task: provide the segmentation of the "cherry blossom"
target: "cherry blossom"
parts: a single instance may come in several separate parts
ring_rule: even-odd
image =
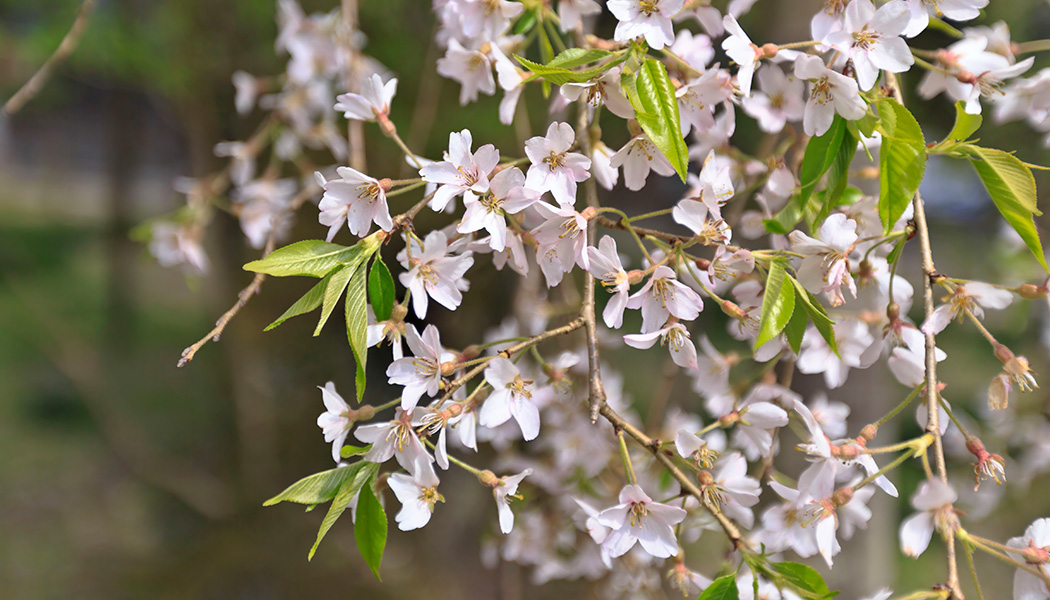
[[[500,528],[503,534],[507,534],[512,531],[514,523],[514,515],[510,508],[510,498],[514,498],[518,488],[522,480],[533,473],[533,469],[529,468],[515,475],[502,477],[497,480],[493,487],[493,493],[497,505]]]
[[[482,52],[465,48],[457,39],[451,38],[445,56],[436,62],[437,72],[443,76],[458,81],[461,85],[459,100],[461,105],[476,101],[479,93],[490,95],[495,93],[495,83],[489,58]]]
[[[613,558],[621,556],[639,542],[643,549],[652,556],[658,558],[668,558],[678,553],[678,546],[673,526],[684,520],[686,513],[683,509],[655,502],[637,485],[632,484],[624,487],[619,494],[619,504],[601,511],[598,517],[598,522],[611,530],[602,545]]]
[[[988,5],[988,0],[905,0],[908,6],[909,14],[909,21],[907,27],[904,31],[904,35],[909,38],[914,37],[926,29],[931,14],[956,21],[967,21],[978,17],[981,9]]]
[[[482,145],[476,152],[472,153],[472,136],[469,130],[465,129],[459,132],[449,133],[449,149],[446,160],[425,165],[419,172],[424,181],[439,184],[429,205],[436,211],[443,211],[451,200],[469,190],[478,194],[483,194],[489,190],[489,175],[499,162],[499,151],[491,144]]]
[[[327,382],[325,386],[319,388],[322,392],[322,397],[326,410],[317,419],[317,424],[323,431],[326,442],[332,442],[332,458],[337,464],[341,459],[340,453],[353,422],[349,415],[351,409],[336,390],[333,382]]]
[[[480,410],[479,421],[481,425],[492,428],[503,424],[513,417],[518,424],[526,442],[535,439],[540,429],[540,414],[532,399],[531,382],[523,380],[519,369],[509,359],[498,357],[489,362],[485,370],[485,378],[493,390],[485,401]]]
[[[662,265],[655,268],[651,276],[644,286],[627,299],[627,308],[641,309],[643,320],[642,333],[651,333],[664,326],[670,316],[685,321],[693,321],[703,309],[703,302],[697,293],[677,280],[674,271]]]
[[[560,94],[568,100],[575,101],[583,97],[589,106],[596,107],[604,105],[615,115],[625,119],[634,118],[634,110],[625,96],[620,86],[621,71],[619,67],[613,67],[590,81],[581,83],[569,82],[559,87]]]
[[[436,491],[439,481],[432,467],[428,463],[419,467],[414,475],[409,475],[398,473],[392,474],[387,481],[390,488],[401,503],[402,508],[395,517],[399,530],[408,531],[421,528],[429,522],[437,502],[445,502],[444,497]]]
[[[828,33],[824,39],[827,44],[848,55],[853,62],[860,89],[865,91],[872,88],[881,69],[896,73],[907,71],[914,61],[906,42],[900,37],[909,23],[908,6],[901,0],[891,0],[877,10],[870,0],[852,0],[844,12],[844,29]]]
[[[983,308],[996,309],[1005,309],[1012,301],[1013,297],[1010,292],[982,282],[972,282],[956,287],[953,293],[945,298],[946,302],[938,306],[922,325],[922,332],[929,334],[937,334],[944,330],[953,319],[962,318],[967,311],[979,319],[984,317]]]
[[[858,238],[856,231],[857,223],[839,212],[828,217],[821,226],[818,233],[818,240],[798,231],[792,231],[789,237],[794,250],[804,255],[798,270],[798,281],[810,291],[816,294],[825,293],[832,306],[838,306],[846,303],[840,287],[845,285],[852,295],[856,298],[856,286],[850,272],[848,257]]]
[[[630,140],[610,158],[610,165],[615,168],[623,168],[625,185],[631,190],[637,191],[644,187],[650,171],[654,171],[658,174],[666,177],[675,174],[675,169],[664,155],[656,147],[645,133],[641,133]]]
[[[344,112],[345,118],[353,120],[372,121],[385,119],[389,115],[391,103],[396,93],[398,81],[395,77],[384,83],[379,74],[373,74],[370,78],[366,78],[361,85],[361,93],[348,93],[337,96],[334,110]]]
[[[524,8],[521,3],[504,0],[458,0],[456,4],[461,27],[464,34],[470,38],[493,39],[498,37],[509,25],[511,19],[521,14]]]
[[[575,140],[575,134],[571,126],[566,123],[553,122],[548,128],[545,136],[531,137],[525,144],[525,152],[531,162],[526,177],[526,187],[542,193],[550,191],[559,204],[570,206],[575,205],[577,183],[585,180],[589,177],[590,159],[578,153],[569,151]]]
[[[804,106],[802,97],[803,85],[800,80],[786,75],[777,65],[757,71],[759,90],[743,100],[743,108],[746,113],[756,119],[761,130],[770,133],[779,133],[788,121],[797,121],[803,117]]]
[[[697,369],[697,356],[695,347],[690,339],[689,331],[680,323],[675,323],[649,333],[624,335],[624,340],[627,345],[641,349],[651,348],[659,338],[661,345],[666,345],[674,363],[681,367],[693,370]]]
[[[597,248],[587,246],[588,271],[601,282],[602,286],[612,294],[603,311],[603,320],[608,327],[616,329],[621,327],[630,287],[628,275],[623,267],[618,254],[615,240],[609,236],[603,236],[599,243]]]
[[[731,15],[726,15],[723,20],[723,26],[730,35],[722,42],[722,47],[730,58],[738,65],[737,80],[741,95],[747,97],[751,95],[751,87],[753,77],[763,53],[750,39],[737,22],[736,18]]]
[[[359,426],[353,433],[358,440],[373,445],[364,455],[363,459],[370,462],[383,463],[394,457],[400,466],[411,473],[415,473],[420,465],[432,462],[433,458],[427,453],[414,428],[412,421],[412,412],[397,408],[394,420]]]
[[[351,233],[360,237],[367,237],[373,222],[386,231],[390,231],[394,226],[389,212],[383,183],[349,167],[340,166],[337,170],[339,179],[327,180],[319,173],[315,174],[318,181],[325,191],[318,207],[320,211],[319,220],[321,224],[329,226],[327,241],[331,241],[345,221]]]
[[[1025,560],[1037,570],[1046,576],[1050,576],[1050,524],[1050,519],[1042,518],[1033,522],[1025,531],[1023,536],[1011,538],[1006,544],[1010,547],[1022,551]],[[1014,600],[1044,600],[1050,597],[1050,592],[1043,580],[1023,569],[1017,569],[1014,576],[1013,593]]]
[[[594,0],[559,0],[558,5],[558,14],[560,21],[560,29],[564,33],[574,30],[582,21],[583,17],[600,14],[602,10],[601,6]]]
[[[489,244],[494,251],[501,252],[506,248],[507,229],[505,215],[519,213],[539,200],[541,193],[524,186],[525,176],[516,166],[499,171],[490,181],[489,191],[479,195],[470,190],[464,192],[465,213],[457,229],[460,233],[468,233],[484,229],[490,233]]]
[[[671,18],[682,9],[685,0],[608,0],[607,7],[619,21],[614,33],[614,39],[618,41],[629,41],[637,37],[644,36],[650,47],[657,50],[673,44],[674,34]]]
[[[407,261],[409,270],[398,275],[400,282],[412,291],[412,303],[416,317],[425,318],[428,306],[428,297],[432,299],[449,310],[455,310],[462,300],[462,292],[460,288],[465,273],[473,264],[472,252],[465,252],[457,256],[448,256],[449,247],[445,234],[438,230],[428,235],[424,242],[422,254]]]
[[[952,506],[958,499],[956,492],[946,483],[938,479],[924,481],[912,498],[912,504],[919,512],[904,520],[900,528],[900,539],[902,551],[905,555],[916,558],[924,552],[930,543],[934,529],[942,530],[957,527],[957,517]]]
[[[445,351],[441,344],[437,328],[429,324],[424,330],[422,335],[418,334],[414,326],[408,324],[405,338],[413,355],[393,361],[386,372],[391,384],[405,386],[401,398],[401,408],[409,412],[415,407],[423,393],[433,397],[438,392],[442,375],[442,364],[454,359],[454,355]]]
[[[554,207],[540,201],[533,206],[546,221],[531,232],[537,243],[537,261],[545,277],[548,287],[552,287],[559,284],[564,274],[570,272],[576,264],[587,269],[586,234],[587,220],[570,206]]]
[[[826,67],[822,59],[815,56],[802,55],[795,63],[795,76],[809,82],[809,97],[804,108],[803,125],[805,133],[812,136],[820,136],[828,131],[836,113],[847,120],[852,121],[862,118],[867,111],[867,107],[860,95],[856,81]]]

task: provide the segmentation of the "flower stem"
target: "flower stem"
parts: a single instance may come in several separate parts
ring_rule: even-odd
[[[912,403],[924,386],[920,385],[913,389],[911,393],[899,404],[887,414],[874,423],[878,428],[890,420]]]
[[[622,429],[616,431],[618,440],[620,451],[628,481],[633,485],[637,485],[637,478],[631,461]]]

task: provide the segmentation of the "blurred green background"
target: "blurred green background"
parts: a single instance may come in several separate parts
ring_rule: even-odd
[[[128,233],[136,223],[178,208],[182,200],[170,187],[176,175],[202,176],[223,166],[211,151],[216,142],[247,137],[261,116],[236,117],[230,74],[239,69],[262,76],[281,72],[284,60],[273,51],[275,6],[269,0],[103,0],[76,52],[34,100],[0,129],[0,598],[271,598],[334,597],[520,598],[596,595],[589,586],[555,584],[542,590],[529,586],[527,573],[510,564],[489,571],[480,565],[479,538],[492,532],[493,506],[463,473],[450,473],[451,489],[468,488],[424,530],[407,534],[393,530],[380,585],[355,554],[349,523],[338,523],[311,564],[305,558],[322,516],[286,505],[263,510],[260,503],[297,478],[332,466],[314,419],[323,410],[316,387],[330,379],[351,390],[354,365],[342,331],[333,325],[315,340],[306,319],[264,334],[261,329],[304,291],[301,282],[269,281],[227,329],[220,342],[206,346],[188,367],[175,368],[181,350],[205,333],[251,278],[239,266],[258,255],[245,245],[235,218],[219,213],[206,240],[214,269],[204,278],[187,278],[177,269],[162,269]],[[511,149],[546,125],[546,109],[537,89],[528,90],[531,126],[502,127],[496,117],[497,96],[460,109],[457,85],[429,74],[438,55],[429,3],[418,0],[361,1],[361,28],[369,38],[365,50],[401,77],[393,117],[411,147],[437,157],[451,131],[470,126],[475,138]],[[931,204],[938,268],[953,275],[1013,284],[1037,280],[1031,261],[996,242],[999,221],[975,177],[946,163],[932,167],[923,189]],[[0,95],[6,99],[54,50],[76,14],[76,0],[5,0],[0,3]],[[919,562],[898,558],[893,528],[879,527],[846,545],[845,564],[828,578],[851,598],[884,584],[904,589],[928,585],[944,566],[936,545]],[[956,326],[945,333],[947,397],[975,416],[997,366],[976,331]],[[515,278],[505,274],[487,281],[475,279],[459,324],[441,312],[434,318],[451,323],[448,345],[467,345],[500,319]],[[815,2],[761,0],[743,22],[753,39],[783,42],[804,39]],[[991,317],[1013,350],[1029,356],[1037,373],[1050,373],[1038,330],[1047,323],[1046,305],[1031,303]],[[977,531],[1001,540],[1020,533],[1032,519],[1050,514],[1045,481],[1009,497]],[[1018,41],[1050,37],[1050,4],[1034,0],[994,0],[984,23],[1005,18]],[[979,133],[984,145],[1016,150],[1028,162],[1050,163],[1039,136],[1022,124],[988,125]],[[396,148],[367,128],[369,173],[395,177],[403,168]],[[913,107],[931,140],[950,129],[951,106],[942,98]],[[658,361],[631,359],[626,386],[643,410]],[[882,368],[857,374],[854,385],[895,399],[901,391]],[[901,502],[878,499],[875,514],[904,514],[919,471],[900,474]],[[644,196],[619,193],[613,201],[633,213],[667,206],[652,185]],[[322,236],[313,207],[306,204],[293,234],[297,239]],[[983,559],[986,587],[1007,591],[1011,571]],[[1032,418],[1046,419],[1047,398],[1038,392],[1016,403]],[[739,142],[746,149],[760,138],[753,126],[741,122]],[[628,137],[622,127],[607,127],[606,142],[615,148]],[[306,12],[332,10],[338,2],[303,1]],[[388,356],[371,361],[376,389]],[[678,381],[674,398],[689,406],[687,382]],[[850,403],[858,387],[834,391],[830,397]],[[929,33],[918,45],[933,48],[949,41]],[[703,322],[722,332],[718,316],[705,314]],[[819,387],[815,378],[800,378],[801,390]],[[914,256],[904,273],[917,284]],[[1038,173],[1041,192],[1050,181]]]

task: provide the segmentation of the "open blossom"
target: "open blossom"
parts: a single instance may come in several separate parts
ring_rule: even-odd
[[[676,92],[677,103],[679,108],[680,124],[683,135],[687,135],[693,129],[702,132],[712,129],[716,124],[714,116],[714,110],[718,104],[728,101],[733,95],[733,87],[729,73],[715,66],[706,70],[697,78],[678,88]]]
[[[464,194],[465,213],[457,229],[461,234],[486,229],[490,234],[489,244],[495,252],[502,252],[506,246],[507,228],[504,214],[516,214],[538,201],[542,194],[524,186],[525,176],[516,166],[501,171],[491,178],[488,193],[476,194],[468,189]]]
[[[906,0],[909,12],[909,22],[903,34],[909,38],[916,36],[927,28],[931,14],[955,21],[967,21],[980,16],[980,9],[988,6],[988,0]]]
[[[379,74],[374,74],[362,81],[360,94],[356,93],[348,93],[337,96],[335,110],[342,112],[347,119],[367,121],[373,121],[386,117],[390,111],[390,104],[396,93],[398,81],[395,77],[384,84]]]
[[[599,243],[597,248],[591,247],[586,248],[588,260],[588,270],[595,278],[599,280],[604,288],[612,294],[603,312],[603,320],[608,327],[617,329],[622,325],[623,315],[628,297],[630,285],[628,276],[622,265],[618,254],[615,240],[609,236],[603,236]]]
[[[437,60],[436,66],[438,74],[461,83],[460,104],[464,105],[477,100],[479,92],[488,95],[495,94],[495,80],[493,76],[491,64],[487,56],[480,51],[467,49],[455,38],[451,38],[444,57]]]
[[[797,121],[802,118],[804,109],[803,98],[803,83],[798,79],[787,76],[779,66],[771,66],[760,70],[757,74],[759,90],[743,100],[743,108],[746,113],[757,120],[760,129],[769,133],[779,133],[788,121]]]
[[[345,221],[351,233],[360,237],[368,235],[373,222],[386,231],[390,231],[393,227],[385,192],[382,182],[349,167],[340,166],[337,170],[339,179],[327,180],[319,173],[314,174],[325,191],[319,204],[319,223],[329,226],[327,241],[331,241]]]
[[[425,165],[419,172],[424,182],[440,184],[430,202],[430,206],[436,211],[443,211],[451,200],[469,190],[479,195],[489,191],[489,175],[499,162],[499,151],[490,143],[478,148],[477,152],[472,153],[472,136],[468,128],[459,132],[452,132],[449,136],[449,150],[445,160]]]
[[[466,37],[490,40],[498,38],[508,27],[511,19],[519,15],[524,8],[521,3],[504,0],[461,0],[456,3],[460,26]]]
[[[916,558],[924,552],[930,543],[934,529],[942,531],[957,528],[958,522],[953,506],[958,497],[955,491],[946,483],[938,479],[924,481],[912,498],[912,504],[919,512],[904,520],[900,528],[900,539],[902,551],[905,555]]]
[[[402,508],[395,517],[399,530],[408,531],[424,527],[429,521],[437,502],[445,502],[444,498],[437,490],[439,480],[431,465],[426,464],[420,466],[414,475],[409,475],[398,473],[391,474],[387,481],[388,485],[402,505]]]
[[[972,81],[962,84],[963,95],[961,99],[965,101],[965,111],[969,114],[981,114],[980,98],[984,97],[990,100],[994,100],[1002,94],[1000,89],[1004,81],[1018,76],[1027,71],[1034,63],[1034,57],[1030,57],[1013,65],[1007,58],[993,52],[980,52],[960,59],[959,66],[972,76]]]
[[[201,243],[200,236],[203,231],[193,227],[158,220],[151,228],[149,247],[150,252],[162,266],[167,267],[182,264],[190,266],[199,274],[207,273],[210,263]]]
[[[351,409],[336,390],[333,382],[327,382],[325,386],[319,388],[322,392],[322,397],[326,410],[317,419],[317,425],[322,428],[326,442],[332,442],[332,458],[338,463],[341,459],[340,453],[353,422],[349,415]]]
[[[704,160],[700,174],[696,176],[690,174],[686,177],[690,187],[685,197],[674,209],[672,215],[675,221],[690,228],[700,236],[707,226],[704,222],[705,215],[695,208],[689,208],[694,203],[702,203],[716,221],[722,221],[721,208],[735,193],[730,172],[731,163],[717,156],[712,150]]]
[[[722,47],[730,58],[738,65],[737,81],[741,94],[745,97],[751,96],[751,86],[755,71],[763,54],[762,50],[756,46],[742,29],[733,15],[726,15],[723,20],[723,26],[730,35],[722,42]]]
[[[644,36],[649,46],[657,51],[674,42],[674,33],[671,19],[683,8],[684,0],[609,0],[607,6],[619,22],[614,33],[614,40],[619,41],[629,41],[640,36]]]
[[[416,432],[412,419],[412,412],[397,407],[394,420],[377,423],[371,423],[359,426],[354,432],[355,437],[362,442],[372,444],[371,449],[362,456],[364,460],[381,464],[392,458],[396,459],[399,465],[411,473],[416,473],[420,465],[428,464],[434,460],[426,451]]]
[[[795,61],[795,76],[809,82],[809,98],[806,103],[803,118],[803,128],[807,135],[820,136],[828,131],[836,113],[850,121],[861,119],[867,111],[867,107],[860,95],[856,81],[826,67],[822,59],[816,56],[802,55]]]
[[[937,334],[944,330],[953,318],[961,318],[968,311],[980,320],[984,315],[983,308],[996,309],[1006,308],[1012,301],[1012,295],[1009,291],[997,288],[990,284],[979,282],[972,282],[957,287],[951,295],[945,298],[945,302],[938,306],[922,325],[921,330],[928,334]]]
[[[590,159],[581,154],[569,151],[575,140],[575,134],[571,126],[566,123],[553,122],[549,126],[545,136],[531,137],[525,144],[525,151],[531,163],[526,176],[526,187],[542,193],[550,191],[559,204],[573,206],[576,200],[577,183],[585,180],[589,177]]]
[[[844,285],[848,288],[852,296],[856,298],[856,286],[850,272],[848,256],[857,240],[857,222],[838,212],[828,217],[821,226],[818,233],[819,239],[815,239],[799,231],[793,231],[789,236],[794,250],[805,255],[798,269],[798,280],[811,292],[817,294],[824,292],[832,306],[839,306],[846,303],[840,287]]]
[[[486,381],[492,386],[493,390],[481,407],[479,421],[482,426],[495,428],[513,418],[517,421],[526,442],[536,438],[540,429],[540,417],[538,409],[532,399],[531,381],[524,381],[519,370],[508,358],[498,357],[490,362],[484,372]]]
[[[1024,536],[1012,538],[1007,542],[1007,546],[1022,551],[1022,557],[1028,564],[1046,576],[1050,576],[1050,519],[1042,518],[1033,522],[1025,531]],[[1050,597],[1050,588],[1037,576],[1023,569],[1018,568],[1015,572],[1013,588],[1013,600],[1045,600]]]
[[[670,316],[685,321],[693,321],[703,309],[703,302],[697,293],[677,280],[673,270],[662,265],[656,268],[645,285],[628,299],[627,308],[641,309],[643,320],[642,333],[650,333],[664,326]]]
[[[425,328],[422,335],[418,334],[414,326],[408,324],[405,337],[413,356],[399,359],[392,362],[386,372],[391,384],[405,386],[401,398],[401,405],[404,410],[413,410],[423,393],[433,396],[438,393],[442,375],[442,363],[452,360],[455,356],[444,350],[440,342],[439,332],[435,326],[429,325]]]
[[[605,106],[615,115],[625,119],[630,119],[635,117],[634,110],[625,96],[620,86],[621,68],[614,67],[589,81],[580,83],[570,82],[560,85],[560,94],[568,100],[575,101],[582,97],[591,107]]]
[[[610,158],[610,165],[616,168],[623,167],[625,185],[628,189],[636,191],[644,187],[651,170],[665,177],[675,174],[675,169],[661,151],[656,147],[645,133],[641,133],[630,140]]]
[[[500,528],[502,533],[507,534],[512,531],[514,522],[514,515],[509,504],[511,498],[516,498],[517,490],[522,480],[527,476],[532,474],[533,470],[529,468],[515,475],[502,477],[495,481],[493,488],[494,496],[497,506]]]
[[[694,370],[698,368],[696,350],[690,338],[689,332],[683,324],[675,323],[649,333],[625,335],[624,340],[627,345],[641,349],[651,348],[659,338],[661,345],[666,345],[674,363],[681,367]]]
[[[421,256],[413,256],[409,263],[409,271],[399,274],[399,281],[412,292],[412,301],[415,314],[420,318],[426,318],[429,297],[450,310],[456,310],[462,300],[461,286],[465,272],[473,265],[473,256],[471,252],[465,252],[458,256],[448,256],[448,243],[444,232],[436,231],[428,235],[424,241],[424,247]]]
[[[657,558],[668,558],[678,553],[678,546],[673,527],[685,519],[686,511],[680,508],[655,502],[638,486],[632,484],[624,487],[619,494],[619,504],[604,510],[598,515],[598,522],[611,530],[602,544],[612,558],[618,557],[623,555],[638,542],[647,553]]]
[[[587,221],[581,213],[577,213],[570,205],[554,207],[544,202],[539,202],[533,205],[546,221],[533,230],[532,234],[537,242],[537,261],[545,277],[548,288],[559,284],[564,274],[570,272],[576,264],[585,269],[588,267],[586,249],[586,233]]]
[[[845,10],[843,29],[828,34],[824,41],[837,50],[846,54],[852,60],[861,91],[872,89],[881,69],[896,73],[907,71],[914,62],[911,52],[903,38],[899,37],[904,31],[909,21],[908,6],[901,0],[891,0],[877,10],[870,0],[852,0]]]
[[[564,33],[574,30],[578,24],[582,23],[582,17],[590,15],[600,14],[602,10],[601,6],[594,0],[559,0],[558,5],[558,14],[560,21],[560,29]]]

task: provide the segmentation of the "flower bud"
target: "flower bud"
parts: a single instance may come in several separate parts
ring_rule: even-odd
[[[770,43],[766,43],[760,48],[765,58],[773,58],[778,54],[779,48],[776,44]]]
[[[634,285],[640,283],[644,278],[644,272],[640,270],[635,269],[628,272],[627,271],[628,281],[629,284]]]
[[[729,316],[741,321],[746,320],[748,316],[747,312],[734,303],[729,301],[726,301],[721,304],[722,311]]]
[[[480,354],[480,349],[475,345],[470,345],[462,350],[457,356],[455,360],[460,363],[466,362],[477,358]]]
[[[1040,565],[1050,563],[1050,552],[1044,547],[1036,547],[1034,543],[1020,551],[1020,553],[1027,563],[1034,565]]]
[[[449,377],[455,372],[456,368],[456,363],[452,361],[442,362],[440,366],[441,372],[442,377]]]
[[[1023,284],[1016,289],[1016,292],[1023,298],[1031,300],[1038,299],[1043,299],[1048,297],[1048,288],[1046,284],[1039,286],[1032,284]]]
[[[963,70],[957,73],[956,77],[958,81],[965,84],[969,84],[973,85],[977,83],[978,79],[976,75],[968,71]]]

